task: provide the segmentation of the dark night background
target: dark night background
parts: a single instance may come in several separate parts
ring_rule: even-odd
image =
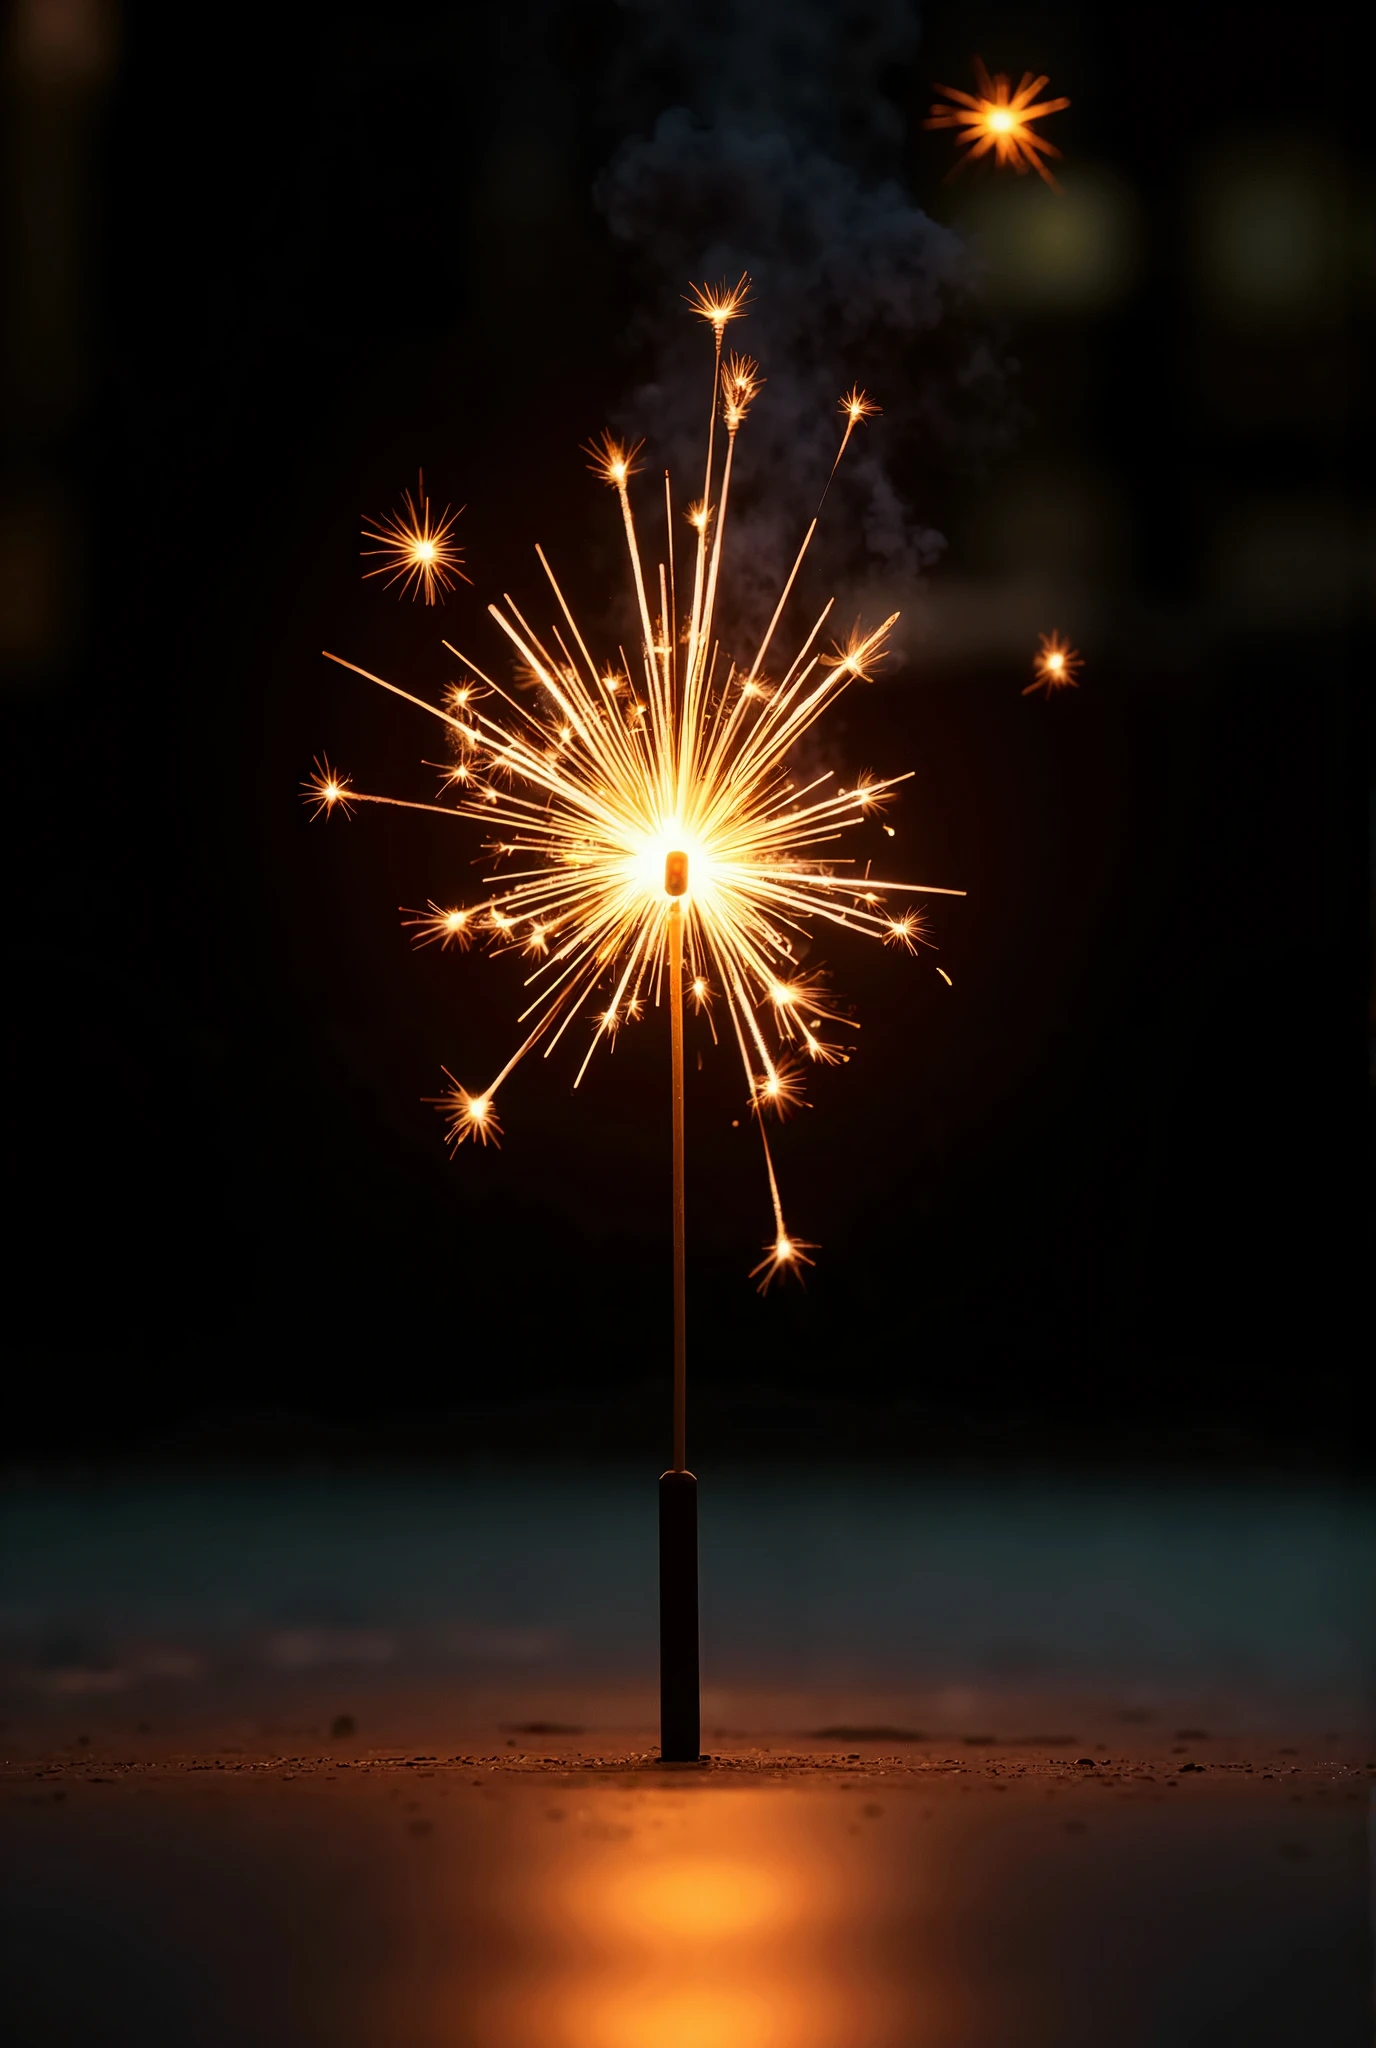
[[[93,0],[21,0],[8,23],[0,655],[6,711],[7,1423],[24,1454],[309,1443],[475,1447],[572,1441],[657,1455],[665,1436],[669,1348],[667,1034],[652,1016],[571,1095],[573,1056],[528,1064],[503,1093],[504,1149],[447,1159],[433,1109],[441,1065],[484,1078],[513,1041],[518,976],[510,962],[411,951],[395,909],[459,890],[477,839],[385,812],[311,826],[296,792],[321,749],[366,788],[427,797],[425,721],[319,660],[324,645],[431,695],[451,673],[439,636],[488,649],[487,597],[528,589],[538,539],[594,620],[618,536],[578,445],[632,405],[674,298],[651,250],[615,239],[595,195],[618,148],[701,88],[680,42],[652,48],[647,9],[598,4],[183,11]],[[870,432],[946,547],[905,604],[904,658],[828,731],[838,767],[916,770],[896,814],[895,870],[969,890],[934,910],[939,953],[915,961],[854,943],[827,956],[862,1025],[851,1065],[819,1076],[777,1149],[791,1227],[824,1246],[807,1289],[757,1299],[746,1279],[770,1219],[733,1057],[710,1054],[690,1093],[692,1447],[1043,1447],[1347,1458],[1356,1438],[1365,961],[1363,665],[1370,649],[1370,189],[1348,146],[1357,69],[1332,13],[938,3],[865,70],[871,26],[897,9],[830,9],[839,46],[860,51],[826,148],[982,241],[986,285],[908,364],[969,401],[934,422],[900,390],[892,335],[813,344],[886,405]],[[985,169],[946,183],[952,141],[921,127],[936,79],[966,85],[975,50],[996,69],[1045,71],[1074,104],[1046,126],[1066,155],[1064,199]],[[474,587],[430,614],[360,582],[358,515],[392,506],[423,464],[433,498],[458,504]],[[1084,687],[1051,703],[1020,695],[1038,632],[1057,626],[1086,651]],[[733,11],[687,8],[706,39]]]

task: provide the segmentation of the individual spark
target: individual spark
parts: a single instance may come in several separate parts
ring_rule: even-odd
[[[421,471],[416,499],[404,491],[402,508],[375,521],[365,516],[363,537],[379,544],[362,551],[364,557],[381,556],[379,566],[365,572],[365,580],[379,576],[387,576],[386,588],[400,582],[399,597],[423,595],[427,606],[443,600],[442,593],[453,588],[456,578],[472,583],[462,568],[463,553],[451,535],[463,508],[454,513],[447,507],[437,520],[432,520],[429,498],[425,496]]]
[[[442,1097],[428,1099],[445,1117],[451,1151],[470,1138],[485,1147],[489,1143],[500,1149],[501,1126],[489,1095],[473,1095],[463,1088],[445,1068],[443,1072],[451,1085]]]
[[[927,921],[919,910],[906,910],[898,917],[890,920],[888,930],[884,935],[884,943],[915,953],[919,945],[932,943],[926,936],[929,927]]]
[[[1078,687],[1077,676],[1083,665],[1083,656],[1054,632],[1041,635],[1039,650],[1034,659],[1034,679],[1020,694],[1030,694],[1042,688],[1049,697],[1058,688]]]
[[[771,1245],[765,1245],[766,1257],[751,1270],[750,1277],[760,1279],[758,1291],[763,1295],[775,1279],[782,1277],[802,1279],[801,1266],[815,1266],[815,1261],[807,1256],[808,1252],[818,1249],[817,1245],[792,1237],[782,1230]]]
[[[327,755],[313,759],[314,774],[303,782],[302,789],[306,801],[314,806],[311,813],[312,820],[324,813],[328,817],[338,805],[346,818],[352,814],[347,794],[350,787],[350,778],[331,769]]]
[[[857,781],[852,792],[853,800],[867,813],[879,813],[894,800],[894,791],[876,783],[866,771]]]
[[[894,614],[879,628],[865,633],[857,623],[844,642],[834,642],[832,652],[820,657],[822,665],[837,669],[848,679],[871,680],[877,665],[886,656],[888,635],[898,616]],[[889,785],[876,783],[867,787],[865,796],[856,800],[871,805],[880,800],[880,791]]]
[[[838,409],[852,426],[879,414],[882,409],[867,397],[866,393],[857,386],[852,386],[851,390],[843,395],[838,403]]]
[[[471,1092],[454,1081],[439,1102],[451,1144],[496,1142],[495,1104],[511,1072],[528,1053],[551,1054],[581,1017],[590,1027],[574,1086],[596,1051],[664,999],[676,946],[693,1008],[736,1046],[764,1155],[776,1234],[754,1276],[763,1286],[810,1263],[811,1246],[787,1230],[764,1120],[802,1102],[802,1059],[833,1065],[848,1055],[820,1034],[841,1017],[816,975],[801,975],[797,963],[819,927],[891,942],[913,895],[964,891],[875,878],[844,849],[848,834],[868,821],[907,776],[864,777],[846,787],[822,770],[799,782],[790,768],[800,744],[845,691],[876,673],[896,617],[854,631],[824,653],[829,602],[763,686],[763,649],[782,621],[792,574],[754,661],[723,649],[718,614],[736,447],[761,378],[750,358],[721,355],[720,332],[743,308],[744,283],[730,290],[701,288],[690,302],[715,330],[707,462],[689,526],[689,562],[676,562],[673,493],[668,494],[665,564],[644,559],[631,494],[640,448],[605,434],[586,451],[595,474],[616,496],[626,544],[637,639],[595,655],[542,548],[535,551],[546,582],[541,612],[509,595],[487,607],[511,673],[445,643],[463,671],[439,706],[336,656],[329,656],[445,726],[470,780],[447,779],[436,802],[407,804],[445,818],[481,822],[493,872],[484,901],[465,913],[464,934],[524,960],[523,1036],[488,1086]],[[422,943],[446,943],[450,913],[433,904],[414,924]],[[855,390],[841,403],[844,439],[876,408]],[[355,802],[393,801],[349,790]]]
[[[413,944],[417,949],[438,942],[445,951],[452,945],[464,951],[471,945],[473,936],[473,913],[465,907],[444,908],[430,901],[425,912],[408,911],[403,908],[403,926],[416,932]]]
[[[771,992],[775,1004],[778,1027],[784,1036],[796,1036],[808,1058],[819,1065],[847,1064],[850,1054],[845,1048],[817,1035],[824,1021],[848,1025],[849,1020],[815,1000],[805,1001],[806,996],[816,997],[816,988],[804,989],[801,981]],[[801,989],[801,995],[795,996],[794,989]]]
[[[458,683],[451,683],[445,693],[445,701],[451,711],[464,712],[474,702],[489,695],[490,691],[469,680]]]
[[[802,1267],[815,1264],[806,1254],[819,1248],[816,1244],[793,1237],[785,1224],[771,1153],[765,1142],[765,1159],[775,1224],[775,1238],[764,1247],[766,1255],[751,1271],[750,1277],[758,1281],[757,1291],[764,1296],[776,1278],[794,1278],[803,1283]]]
[[[832,1005],[834,1000],[821,973],[799,974],[775,982],[767,992],[773,1007],[776,1026],[782,1038],[796,1040],[812,1060],[825,1064],[843,1062],[847,1056],[839,1047],[815,1036],[823,1021],[845,1026],[850,1021]]]
[[[784,1056],[771,1061],[767,1072],[753,1076],[750,1102],[757,1113],[768,1110],[782,1121],[797,1108],[807,1106],[803,1095],[801,1074],[793,1061]]]
[[[1056,181],[1044,164],[1043,157],[1060,158],[1061,151],[1031,128],[1031,122],[1069,107],[1071,101],[1064,97],[1037,102],[1036,95],[1047,85],[1047,77],[1024,74],[1015,92],[1005,74],[991,77],[981,58],[973,61],[978,92],[976,96],[941,84],[934,89],[953,104],[934,104],[924,125],[933,129],[953,128],[961,131],[958,140],[966,145],[951,175],[967,162],[993,152],[998,166],[1011,165],[1020,176],[1033,169],[1050,185],[1056,188]]]

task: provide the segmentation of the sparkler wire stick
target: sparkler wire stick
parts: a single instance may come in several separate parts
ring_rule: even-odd
[[[671,900],[667,915],[671,1044],[673,1289],[674,1298],[673,1467],[660,1478],[661,1759],[668,1762],[696,1762],[700,1755],[699,1636],[697,1550],[697,1481],[686,1468],[686,1271],[683,1010],[683,899],[688,883],[688,858],[682,851],[670,850],[665,862],[665,889]]]
[[[669,876],[684,877],[669,913],[669,988],[671,1033],[673,1278],[674,1298],[674,1375],[673,1468],[676,1473],[686,1470],[686,1275],[685,1218],[685,1123],[682,972],[683,946],[681,893],[686,880],[687,861],[684,855],[671,852],[666,860],[666,887],[673,887]]]

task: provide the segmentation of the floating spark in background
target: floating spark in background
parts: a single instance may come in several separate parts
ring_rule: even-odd
[[[715,622],[736,440],[762,382],[751,359],[722,353],[725,327],[745,310],[747,279],[732,288],[697,289],[688,303],[713,327],[714,361],[703,494],[687,511],[691,552],[680,605],[674,498],[667,472],[662,503],[664,558],[648,577],[628,488],[641,452],[607,435],[587,453],[621,511],[639,625],[639,645],[618,664],[596,663],[542,549],[536,551],[554,601],[554,620],[539,631],[510,596],[487,609],[515,656],[516,682],[509,687],[451,646],[465,673],[441,707],[329,655],[447,726],[455,758],[441,772],[450,803],[418,803],[361,793],[321,764],[306,791],[318,810],[351,803],[388,803],[481,822],[495,877],[481,903],[406,915],[418,943],[464,944],[480,933],[490,949],[528,957],[526,1037],[489,1085],[475,1094],[454,1081],[441,1101],[451,1144],[499,1140],[495,1097],[519,1061],[539,1044],[547,1057],[579,1016],[593,1025],[575,1087],[598,1045],[661,999],[673,946],[681,947],[694,1008],[709,1017],[717,1001],[740,1053],[750,1105],[763,1141],[776,1235],[754,1273],[763,1290],[778,1273],[799,1270],[815,1247],[788,1234],[763,1119],[802,1102],[800,1057],[828,1065],[849,1056],[825,1030],[842,1019],[818,974],[800,975],[797,961],[816,921],[914,950],[926,928],[914,909],[889,907],[892,894],[964,892],[874,878],[832,848],[880,807],[907,776],[865,777],[843,790],[823,771],[799,788],[787,767],[792,749],[850,684],[873,675],[897,615],[822,652],[819,639],[833,606],[830,600],[783,669],[766,677],[762,666],[817,523],[815,514],[750,667],[722,651]],[[837,461],[856,427],[877,409],[856,389],[840,401],[845,424]]]
[[[464,507],[453,513],[448,507],[432,524],[429,501],[424,492],[422,471],[418,486],[420,511],[408,490],[403,496],[403,508],[377,521],[365,517],[363,537],[379,544],[362,552],[365,557],[382,556],[380,566],[365,572],[365,579],[386,575],[388,588],[400,581],[399,598],[410,592],[413,599],[423,594],[426,605],[434,605],[437,595],[453,588],[457,578],[472,582],[462,569],[463,553],[450,536]]]
[[[1031,121],[1068,108],[1070,100],[1063,97],[1036,103],[1036,95],[1047,85],[1047,78],[1024,73],[1015,93],[1006,74],[991,77],[981,58],[973,61],[979,97],[940,84],[934,89],[954,104],[933,106],[924,125],[932,129],[953,128],[961,131],[959,139],[966,146],[954,169],[958,171],[965,163],[993,151],[999,166],[1010,164],[1020,176],[1033,168],[1051,187],[1057,184],[1042,160],[1046,156],[1059,159],[1061,152],[1032,129]]]
[[[1083,657],[1055,632],[1040,636],[1040,648],[1034,660],[1034,680],[1022,690],[1022,694],[1030,694],[1042,688],[1049,697],[1057,688],[1078,687],[1076,678],[1083,665]]]

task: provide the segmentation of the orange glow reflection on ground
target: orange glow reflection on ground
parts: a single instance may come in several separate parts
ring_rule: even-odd
[[[575,2037],[591,2048],[681,2048],[754,2048],[792,2048],[799,2038],[793,2016],[781,2006],[778,1996],[748,1990],[697,1987],[632,1995],[599,2010],[595,2005],[579,2012]]]
[[[837,2048],[856,2040],[887,2044],[892,2038],[881,2017],[886,1977],[883,1967],[855,1968],[871,1937],[878,1905],[870,1846],[845,1828],[851,1811],[833,1802],[779,1800],[703,1786],[685,1795],[642,1793],[619,1828],[600,1805],[570,1812],[574,1827],[547,1831],[543,1871],[512,1914],[540,1959],[540,1971],[514,1973],[488,2013],[485,2039],[542,2048]]]
[[[580,1904],[587,1902],[604,1925],[647,1937],[673,1934],[676,1940],[739,1937],[796,1916],[796,1878],[791,1885],[777,1872],[732,1858],[691,1856],[657,1864],[649,1869],[633,1868],[611,1872],[600,1896],[590,1896],[587,1887],[580,1887]]]

